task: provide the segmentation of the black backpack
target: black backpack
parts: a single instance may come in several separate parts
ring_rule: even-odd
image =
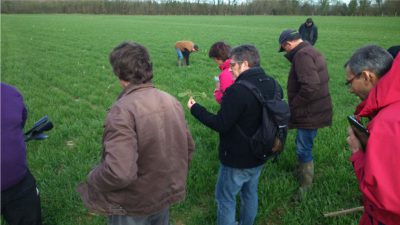
[[[237,126],[239,131],[248,141],[250,145],[250,148],[255,156],[260,159],[266,160],[274,156],[276,160],[278,156],[283,150],[288,130],[288,124],[290,116],[290,112],[288,104],[283,99],[279,88],[279,84],[273,79],[268,77],[265,79],[273,81],[274,85],[274,94],[273,98],[266,100],[259,89],[255,85],[248,81],[244,80],[240,80],[236,82],[246,87],[255,95],[259,102],[263,105],[262,110],[262,122],[260,126],[250,138],[243,132],[239,126]]]

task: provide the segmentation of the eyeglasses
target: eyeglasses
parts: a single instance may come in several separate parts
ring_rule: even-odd
[[[238,64],[242,63],[242,61],[238,61],[234,62],[236,61],[231,61],[229,65],[230,65],[230,68],[232,68],[236,65],[234,64]]]
[[[351,87],[352,83],[356,77],[355,75],[354,77],[348,80],[346,80],[345,84],[347,87]]]
[[[348,80],[346,80],[345,85],[350,88],[351,87],[353,82],[355,78],[359,78],[361,74],[362,73],[358,74],[354,76],[352,76],[354,77]]]

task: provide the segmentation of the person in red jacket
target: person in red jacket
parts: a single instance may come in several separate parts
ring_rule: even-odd
[[[221,71],[221,72],[218,77],[215,77],[216,81],[216,87],[214,91],[214,95],[215,99],[218,103],[221,103],[222,99],[222,97],[226,89],[234,83],[234,79],[232,74],[230,71],[230,64],[231,60],[229,56],[231,49],[229,45],[224,42],[215,42],[211,47],[209,51],[209,57],[213,59],[216,63]]]
[[[347,74],[347,82],[350,92],[360,97],[362,101],[355,111],[355,117],[359,119],[366,117],[370,120],[367,126],[370,134],[364,150],[351,128],[348,128],[348,133],[347,142],[352,153],[350,160],[352,162],[356,176],[359,182],[359,187],[363,195],[364,209],[364,213],[360,221],[360,225],[394,225],[400,223],[400,136],[400,86],[400,55],[393,61],[392,56],[383,48],[373,45],[370,45],[357,49],[345,65],[345,69]]]

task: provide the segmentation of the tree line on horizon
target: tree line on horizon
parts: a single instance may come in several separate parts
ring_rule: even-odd
[[[342,0],[239,0],[1,0],[1,13],[49,13],[72,14],[109,14],[132,15],[322,15],[326,16],[330,15],[335,16],[398,16],[400,11],[400,0],[350,0],[347,4],[342,2]]]

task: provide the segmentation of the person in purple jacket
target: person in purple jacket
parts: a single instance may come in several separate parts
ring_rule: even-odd
[[[27,111],[22,96],[15,87],[1,83],[1,213],[5,221],[10,225],[41,225],[41,207],[40,203],[39,192],[37,188],[35,179],[29,170],[26,158],[26,146],[24,140],[24,134],[23,130],[27,117]]]

